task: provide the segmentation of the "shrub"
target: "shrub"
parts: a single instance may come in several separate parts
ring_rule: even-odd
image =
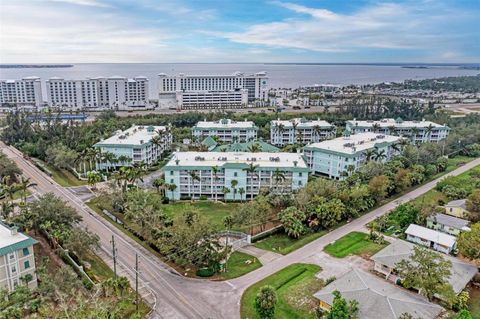
[[[206,200],[209,198],[205,195],[202,195],[198,198],[201,200]]]
[[[169,204],[169,200],[170,201],[168,197],[164,196],[162,199],[162,204]]]
[[[196,271],[196,275],[200,277],[210,277],[214,275],[214,270],[208,267],[203,267],[205,268],[200,268]]]

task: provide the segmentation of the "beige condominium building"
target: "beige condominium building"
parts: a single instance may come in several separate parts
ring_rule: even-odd
[[[35,288],[37,285],[37,279],[35,271],[35,262],[33,245],[37,243],[37,241],[30,237],[22,233],[18,232],[16,227],[10,227],[0,221],[0,289],[5,289],[12,292],[19,285],[23,285],[27,283],[29,288]]]

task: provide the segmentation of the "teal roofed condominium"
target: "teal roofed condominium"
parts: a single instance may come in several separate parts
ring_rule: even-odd
[[[257,138],[257,131],[258,129],[252,121],[236,121],[229,119],[221,119],[217,121],[206,121],[206,120],[198,122],[192,129],[192,135],[195,141],[200,141],[209,136],[214,137],[222,142],[246,142]]]
[[[346,130],[353,134],[368,132],[406,137],[409,138],[412,143],[427,142],[437,142],[444,139],[448,136],[450,129],[448,126],[439,124],[429,121],[423,120],[419,121],[415,120],[411,121],[405,121],[400,118],[395,119],[389,118],[376,121],[371,120],[357,121],[356,119],[346,122]]]
[[[170,126],[134,126],[124,131],[119,130],[111,137],[95,144],[94,147],[99,148],[102,155],[96,164],[96,170],[102,170],[124,166],[129,166],[133,164],[142,162],[147,165],[154,163],[170,146],[172,142],[172,138]]]
[[[351,135],[347,131],[345,135],[346,136],[308,145],[304,149],[304,153],[306,160],[308,166],[314,174],[326,176],[335,179],[340,179],[351,174],[369,160],[387,161],[400,153],[400,144],[402,137],[386,135],[370,132]]]
[[[165,174],[165,181],[170,185],[176,185],[167,191],[167,195],[170,199],[193,198],[204,196],[214,199],[241,200],[252,198],[257,195],[262,188],[266,188],[274,192],[285,194],[290,193],[305,186],[308,180],[309,170],[301,154],[293,153],[252,153],[244,152],[240,153],[232,152],[175,152],[167,164],[162,169]]]

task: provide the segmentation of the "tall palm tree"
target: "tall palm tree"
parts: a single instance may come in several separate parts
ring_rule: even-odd
[[[242,202],[243,200],[243,194],[245,194],[245,188],[241,187],[240,187],[238,191],[240,195],[241,199]]]
[[[123,166],[125,165],[129,165],[132,159],[129,157],[125,155],[122,155],[118,157],[118,162]]]
[[[293,142],[296,143],[297,128],[298,124],[295,120],[294,120],[291,121],[293,132]]]
[[[371,149],[367,149],[366,151],[365,149],[364,155],[367,162],[371,160],[375,153],[375,150]]]
[[[102,158],[101,156],[102,161],[106,163],[107,164],[107,168],[106,169],[108,173],[109,169],[109,168],[113,165],[111,164],[117,160],[115,155],[113,153],[109,152],[104,152],[106,153],[102,153]]]
[[[87,151],[90,170],[97,169],[95,168],[97,167],[93,168],[92,162],[95,162],[96,163],[99,157],[100,151],[100,149],[98,148],[88,148]]]
[[[213,166],[211,170],[212,171],[213,179],[214,183],[213,184],[214,189],[215,201],[216,203],[218,200],[218,192],[217,181],[219,180],[218,175],[219,171],[219,167],[217,166]]]
[[[312,128],[313,131],[312,142],[319,142],[321,139],[321,133],[322,129],[321,128],[319,125],[314,125]]]
[[[413,138],[412,140],[414,143],[415,145],[416,143],[416,138],[419,132],[420,131],[418,127],[413,127],[411,130]]]
[[[253,177],[256,176],[258,177],[258,175],[256,172],[256,171],[259,166],[260,165],[255,165],[253,162],[249,164],[247,168],[244,169],[249,177],[250,177],[250,190],[251,200],[253,200]]]
[[[275,186],[277,190],[278,189],[278,185],[281,181],[283,183],[285,180],[286,179],[284,173],[277,168],[273,173],[273,175],[272,176],[275,182]],[[282,192],[283,194],[283,190],[282,188]]]
[[[426,132],[427,134],[429,142],[431,138],[431,135],[434,129],[435,129],[435,125],[434,127],[431,123],[426,127]]]
[[[18,188],[22,191],[22,201],[24,205],[26,202],[26,196],[27,188],[31,185],[30,180],[30,178],[24,178],[22,175],[18,184]]]
[[[231,180],[231,187],[233,190],[233,200],[235,200],[236,195],[237,191],[236,186],[238,185],[238,181],[236,180]]]
[[[160,177],[153,180],[152,185],[153,186],[156,188],[158,193],[162,193],[162,196],[165,196],[165,191],[166,183],[164,179]]]
[[[347,166],[347,171],[349,176],[354,172],[355,168],[355,166],[351,164]]]
[[[193,170],[188,172],[189,178],[190,176],[191,187],[193,190],[193,192],[190,192],[190,194],[192,201],[194,200],[195,192],[195,181],[200,181],[200,177],[197,175],[196,171]],[[190,187],[190,182],[189,185]]]
[[[372,126],[373,133],[374,131],[375,133],[379,131],[378,130],[381,128],[380,124],[376,123],[375,122]]]
[[[174,193],[177,187],[177,185],[172,183],[170,184],[168,184],[168,190],[171,192],[172,196],[172,202],[174,199]]]
[[[223,187],[222,191],[224,194],[224,199],[225,203],[226,201],[227,194],[231,192],[229,188],[227,187]]]
[[[389,127],[388,125],[389,134],[392,135],[396,135],[396,127],[394,125],[390,125]]]

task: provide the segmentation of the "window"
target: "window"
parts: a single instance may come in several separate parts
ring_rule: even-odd
[[[12,266],[11,267],[11,273],[16,273],[17,271],[16,266],[14,265]]]
[[[237,172],[234,172],[234,177],[237,177]]]
[[[174,171],[170,171],[170,175],[174,175]]]
[[[14,253],[10,253],[9,256],[9,260],[14,260],[15,258],[15,257]]]
[[[302,185],[302,181],[298,181],[298,185],[301,186]]]
[[[172,185],[174,183],[174,179],[171,179],[170,182]]]
[[[299,177],[302,177],[302,172],[299,172]]]
[[[29,251],[28,248],[23,248],[23,256],[25,256],[29,255]]]
[[[30,268],[30,264],[28,260],[24,262],[24,268],[26,269]]]

